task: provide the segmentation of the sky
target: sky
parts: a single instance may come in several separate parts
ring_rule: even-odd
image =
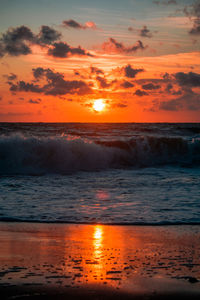
[[[200,122],[200,0],[160,0],[156,1],[148,0],[55,0],[0,0],[0,122]],[[101,104],[101,110],[97,109],[99,100]]]

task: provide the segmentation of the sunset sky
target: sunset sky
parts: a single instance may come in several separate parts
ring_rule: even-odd
[[[0,42],[0,121],[23,122],[200,122],[200,0],[162,0],[158,1],[146,0],[83,0],[0,0],[0,29],[1,33]],[[99,111],[97,103],[101,104]]]

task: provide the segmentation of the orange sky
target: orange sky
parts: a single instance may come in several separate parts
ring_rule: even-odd
[[[200,31],[197,25],[199,19],[200,1],[146,1],[124,1],[123,7],[118,1],[109,3],[86,0],[84,8],[79,0],[71,2],[59,0],[59,8],[55,7],[52,0],[46,1],[49,5],[37,1],[33,4],[25,4],[24,0],[19,0],[17,11],[9,3],[4,4],[1,31],[0,47],[1,65],[0,74],[2,79],[0,86],[0,121],[23,122],[200,122],[200,59],[199,43]],[[94,105],[96,99],[101,99],[105,107],[100,111],[95,110]],[[44,13],[45,7],[49,15]]]

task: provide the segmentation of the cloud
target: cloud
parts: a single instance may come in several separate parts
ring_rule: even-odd
[[[182,93],[182,91],[180,90],[175,90],[173,89],[173,85],[170,83],[168,83],[165,89],[165,90],[168,94],[175,95],[181,95]]]
[[[159,108],[160,110],[173,111],[177,111],[181,109],[182,109],[183,106],[178,99],[174,99],[169,101],[164,101],[160,103]]]
[[[97,76],[96,79],[98,82],[100,87],[102,88],[106,88],[110,87],[111,84],[109,83],[107,83],[106,79],[99,76]]]
[[[86,29],[91,29],[96,30],[97,28],[96,24],[94,22],[90,21],[86,22],[85,25]]]
[[[134,87],[134,84],[128,81],[123,81],[125,82],[121,83],[121,87],[122,87],[126,89]]]
[[[51,70],[50,69],[45,69],[41,67],[39,67],[35,69],[34,68],[32,69],[33,75],[35,78],[36,79],[38,79],[44,76],[45,73],[49,70],[51,73]]]
[[[86,29],[91,29],[96,30],[97,28],[96,24],[94,22],[90,21],[86,22],[84,25],[72,19],[68,20],[65,20],[62,22],[63,26],[68,28],[79,29],[79,30],[81,29],[85,30]]]
[[[8,31],[1,36],[0,41],[0,57],[3,57],[6,53],[12,56],[27,55],[32,53],[31,46],[34,45],[39,45],[43,47],[47,48],[47,54],[54,57],[65,58],[73,55],[78,56],[94,56],[88,52],[84,49],[79,46],[77,47],[73,47],[64,42],[57,42],[61,37],[61,33],[54,29],[46,25],[42,25],[38,34],[34,34],[28,27],[24,26],[9,29]]]
[[[13,73],[8,74],[10,75],[3,75],[3,78],[4,76],[7,80],[11,81],[16,79],[17,77],[17,75]]]
[[[128,31],[132,32],[133,30],[134,32],[134,28],[130,26],[129,28],[128,26]]]
[[[122,43],[121,42],[117,42],[114,38],[108,38],[110,39],[102,44],[102,48],[105,52],[112,53],[127,53],[125,54],[137,52],[139,50],[143,50],[148,46],[144,46],[142,42],[139,39],[134,45],[130,46],[126,46]]]
[[[143,27],[143,28],[139,30],[139,34],[141,37],[145,37],[149,38],[153,37],[152,33],[150,31],[147,27],[146,25],[144,26]]]
[[[72,47],[67,44],[68,43],[62,42],[58,42],[60,43],[54,43],[50,49],[49,47],[48,54],[49,55],[55,57],[61,58],[65,58],[73,55],[82,56],[88,56],[92,57],[93,55],[88,52],[84,49],[79,46],[80,47]]]
[[[148,93],[139,89],[138,88],[135,92],[135,96],[136,95],[140,97],[148,95]]]
[[[39,33],[36,38],[37,43],[41,45],[41,44],[50,45],[54,42],[60,39],[61,37],[61,33],[54,29],[48,26],[44,25],[42,25]]]
[[[96,67],[92,67],[94,66],[90,67],[90,70],[91,74],[102,74],[103,76],[104,72],[102,70]]]
[[[71,20],[65,20],[61,23],[66,27],[69,27],[77,29],[83,29],[83,26],[79,23],[74,20],[70,19]]]
[[[27,55],[31,53],[31,45],[35,44],[39,44],[41,46],[50,45],[61,37],[61,34],[57,31],[50,27],[45,25],[41,26],[40,31],[38,34],[34,34],[31,30],[31,29],[26,26],[23,25],[15,28],[11,28],[6,31],[6,33],[3,33],[0,39],[0,57],[5,56],[3,55],[7,54],[11,56]]]
[[[191,72],[187,73],[181,72],[177,72],[179,73],[175,73],[174,76],[180,86],[184,87],[185,86],[196,87],[200,87],[200,74]]]
[[[52,95],[54,96],[59,95],[72,94],[83,95],[92,93],[92,91],[90,87],[86,82],[79,80],[65,80],[63,74],[58,72],[55,72],[49,68],[47,69],[40,68],[32,69],[34,78],[38,80],[42,79],[46,79],[46,83],[42,85],[43,86],[34,83],[30,83],[22,81],[18,81],[17,83],[11,83],[10,86],[10,90],[14,92],[25,92],[42,93],[46,95]]]
[[[114,108],[124,108],[128,107],[128,105],[124,103],[113,103],[112,106]]]
[[[200,95],[189,91],[182,96],[178,98],[167,101],[162,101],[159,106],[159,109],[162,110],[172,111],[187,110],[193,111],[198,110],[200,110]]]
[[[14,92],[19,91],[30,92],[37,93],[41,93],[43,91],[42,88],[35,84],[31,83],[27,83],[24,81],[20,81],[16,84],[14,84],[12,83],[10,87],[10,91]]]
[[[155,90],[160,88],[160,85],[154,85],[153,83],[150,83],[142,85],[142,88],[145,90]]]
[[[26,55],[31,53],[31,49],[30,48],[25,42],[31,42],[34,40],[34,36],[33,32],[27,27],[25,26],[22,26],[18,27],[9,29],[6,33],[2,34],[1,38],[0,39],[0,56],[5,56],[3,55],[8,54],[12,56]]]
[[[40,104],[41,101],[43,101],[39,98],[34,100],[33,99],[29,99],[29,101],[28,102],[32,104]]]
[[[136,69],[132,68],[132,67],[129,63],[127,66],[123,67],[124,73],[126,77],[131,78],[135,78],[135,76],[139,73],[144,71],[144,69]]]
[[[189,34],[194,35],[200,35],[200,0],[196,0],[193,4],[186,6],[183,11],[185,14],[185,15],[189,17],[193,24],[193,27],[190,29]]]

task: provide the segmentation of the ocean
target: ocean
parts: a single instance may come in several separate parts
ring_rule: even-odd
[[[165,123],[72,123],[0,123],[0,221],[19,222],[39,222],[101,224],[143,225],[200,224],[200,124],[194,123],[169,124]]]

